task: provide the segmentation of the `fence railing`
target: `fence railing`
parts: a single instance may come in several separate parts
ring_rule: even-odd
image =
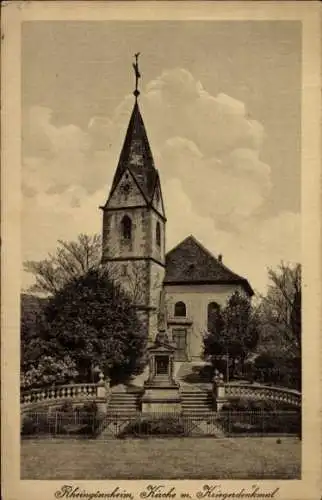
[[[228,399],[239,397],[253,399],[270,400],[289,404],[296,407],[301,406],[301,393],[295,390],[270,386],[252,384],[224,383],[223,386],[224,389],[222,393],[221,397]]]
[[[301,436],[301,411],[269,411],[235,411],[215,413],[211,412],[200,415],[170,414],[159,413],[145,414],[140,413],[129,415],[110,413],[100,417],[96,414],[76,411],[71,413],[57,412],[31,412],[23,416],[21,430],[22,437],[86,437],[93,438],[99,436],[104,439],[150,437],[210,437],[219,438],[242,435],[279,435],[288,434]]]
[[[36,404],[47,403],[51,404],[61,400],[68,399],[73,401],[84,400],[103,401],[107,402],[110,392],[109,381],[101,379],[98,383],[91,383],[73,384],[54,386],[46,388],[35,389],[28,391],[22,391],[20,399],[22,407],[24,411]],[[238,397],[253,399],[270,400],[282,403],[286,403],[296,407],[301,407],[301,393],[295,390],[284,388],[254,384],[225,383],[221,380],[214,381],[213,392],[217,406],[217,410],[220,410],[223,404],[233,398]]]
[[[99,382],[100,383],[90,383],[72,384],[55,386],[46,388],[34,389],[27,391],[21,391],[20,401],[23,406],[29,405],[34,403],[38,403],[54,401],[65,399],[77,400],[80,399],[95,400],[105,398],[108,392],[108,388],[107,384]]]

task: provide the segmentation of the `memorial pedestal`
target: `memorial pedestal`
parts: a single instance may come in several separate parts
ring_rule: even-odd
[[[155,342],[148,348],[149,356],[149,377],[144,386],[145,391],[142,400],[142,413],[181,413],[181,399],[179,389],[179,384],[174,381],[173,376],[173,367],[175,347],[169,342],[165,334],[158,334]]]

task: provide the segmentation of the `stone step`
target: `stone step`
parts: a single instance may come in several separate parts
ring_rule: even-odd
[[[211,398],[181,398],[181,401],[184,403],[190,404],[193,403],[210,403],[214,400]]]
[[[131,392],[133,393],[125,392],[112,392],[108,405],[107,409],[109,413],[115,413],[130,414],[137,413],[139,409],[140,404],[140,400],[141,394],[137,392]]]
[[[112,393],[111,395],[111,399],[119,399],[130,400],[128,399],[134,400],[139,399],[137,398],[141,396],[140,395],[128,393]]]
[[[123,398],[115,397],[117,398],[112,397],[114,398],[110,398],[110,401],[116,401],[120,402],[118,401],[127,402],[134,402],[140,399],[138,398]]]
[[[140,403],[139,402],[133,401],[134,402],[124,401],[110,401],[109,404],[109,406],[135,406]]]
[[[184,403],[189,403],[187,404],[196,403],[208,403],[212,402],[212,399],[204,398],[198,398],[200,399],[194,398],[185,399],[187,398],[181,398],[181,401]]]
[[[212,411],[212,407],[207,406],[196,408],[198,407],[183,407],[185,406],[181,407],[183,412],[186,413],[208,413]]]
[[[212,401],[208,401],[204,400],[206,401],[181,401],[181,404],[185,406],[201,406],[199,405],[208,406],[210,404],[212,404]]]
[[[130,402],[130,403],[138,401],[138,398],[110,398],[110,401],[121,402]]]
[[[114,410],[109,408],[107,414],[108,416],[117,418],[117,417],[121,415],[124,416],[133,415],[137,415],[138,413],[139,412],[135,409],[120,409]]]
[[[208,406],[213,404],[212,401],[181,401],[181,405],[186,406],[198,406]]]
[[[185,405],[181,405],[182,410],[185,411],[193,411],[191,412],[197,411],[201,412],[199,411],[207,412],[212,411],[213,407],[209,405],[193,405],[189,406]]]
[[[208,400],[212,399],[212,397],[207,395],[202,395],[198,396],[194,395],[189,395],[181,394],[181,398],[187,400]]]
[[[138,397],[123,397],[117,396],[113,396],[109,398],[111,399],[109,400],[118,401],[135,401],[139,399]]]

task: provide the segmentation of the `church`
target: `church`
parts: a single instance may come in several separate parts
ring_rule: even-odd
[[[135,64],[136,74],[136,88],[134,92],[135,101],[108,198],[104,205],[100,207],[103,213],[102,247],[102,266],[106,267],[113,279],[121,284],[131,297],[146,331],[147,338],[152,342],[158,333],[158,322],[161,296],[165,305],[166,327],[169,338],[176,346],[175,361],[197,361],[201,359],[203,344],[203,336],[207,330],[208,319],[213,311],[219,306],[223,306],[231,295],[237,290],[250,298],[254,293],[247,279],[235,273],[225,266],[220,254],[215,256],[190,234],[173,249],[166,253],[166,231],[167,217],[164,199],[158,171],[155,165],[138,102],[139,92],[137,85],[139,74]]]

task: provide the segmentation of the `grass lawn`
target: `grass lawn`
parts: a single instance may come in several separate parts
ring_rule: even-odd
[[[282,437],[279,445],[273,437],[240,437],[223,439],[203,438],[136,439],[103,441],[99,440],[43,439],[24,440],[21,444],[21,479],[173,479],[300,479],[301,461],[301,441],[292,437]]]

